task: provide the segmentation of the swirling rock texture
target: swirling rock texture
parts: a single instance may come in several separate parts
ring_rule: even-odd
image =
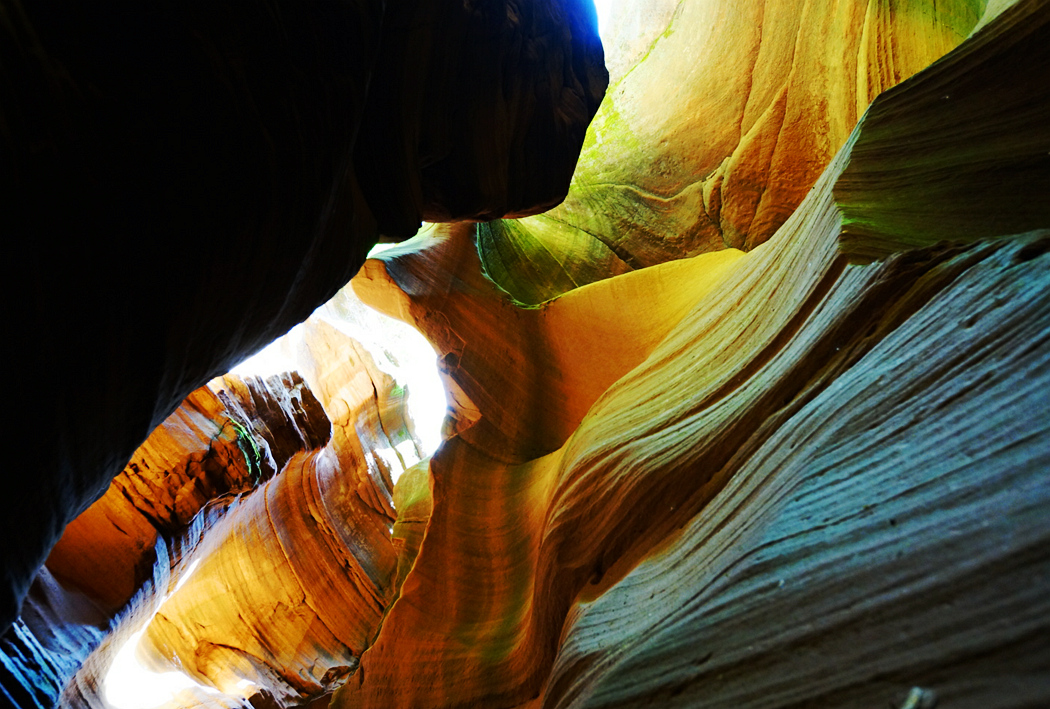
[[[5,278],[4,302],[10,304],[4,363],[17,373],[11,398],[21,402],[14,439],[38,442],[15,461],[2,502],[3,576],[0,586],[0,629],[12,622],[33,577],[68,522],[97,499],[149,433],[191,392],[304,319],[349,280],[381,233],[400,239],[414,234],[422,217],[488,218],[541,211],[563,198],[584,134],[608,81],[590,7],[573,0],[528,3],[328,2],[209,3],[205,8],[167,0],[119,10],[5,1],[0,8],[0,210],[10,261],[24,278]]]
[[[414,492],[414,504],[405,503],[407,530],[394,534],[392,477],[404,473],[377,453],[412,437],[404,393],[356,342],[321,320],[309,320],[303,327],[301,365],[313,388],[296,374],[244,379],[228,375],[193,393],[148,439],[104,496],[69,525],[34,585],[26,606],[55,609],[49,623],[19,620],[5,650],[6,691],[28,705],[49,705],[61,693],[66,706],[106,706],[108,671],[122,645],[136,632],[140,662],[161,672],[178,670],[229,695],[211,701],[210,706],[242,706],[236,700],[253,696],[290,706],[339,686],[357,665],[357,657],[374,635],[382,613],[396,592],[399,568],[410,567],[421,535],[410,527],[427,521],[426,493]],[[184,691],[175,705],[209,698],[208,692]],[[85,605],[94,611],[91,624],[79,617]],[[426,489],[425,464],[414,478]]]
[[[665,264],[586,286],[533,309],[516,309],[472,277],[470,229],[453,227],[368,262],[354,285],[365,300],[416,323],[441,350],[453,390],[473,404],[478,423],[454,436],[432,460],[433,514],[416,563],[359,671],[333,699],[334,706],[933,706],[1038,706],[1050,700],[1045,504],[1050,417],[1044,392],[1050,372],[1050,215],[1045,198],[1050,171],[1049,6],[1025,1],[1005,10],[946,58],[880,98],[800,206],[767,243],[719,264],[723,252]],[[711,278],[711,290],[681,296],[691,307],[668,313],[661,280],[680,267],[679,289]],[[558,358],[562,351],[583,371],[607,372],[614,382],[590,397]],[[639,317],[617,299],[651,308],[652,343],[631,335]],[[586,300],[608,306],[569,317]],[[576,416],[563,399],[582,404]]]
[[[97,648],[63,691],[68,706],[106,706],[98,684],[123,633],[142,626],[145,655],[157,670],[177,666],[222,694],[186,690],[167,706],[495,707],[1036,707],[1050,704],[1050,484],[1050,200],[1050,5],[1040,0],[914,4],[688,1],[650,16],[670,19],[636,59],[613,62],[615,88],[591,129],[567,204],[531,221],[437,224],[367,262],[351,284],[362,300],[419,328],[437,349],[450,403],[443,447],[396,482],[376,451],[413,437],[393,388],[360,348],[322,320],[309,322],[301,375],[333,424],[328,443],[291,435],[283,470],[252,493],[203,509],[153,568],[176,569],[165,583],[146,583],[113,634],[99,642],[99,604],[68,604]],[[47,613],[72,586],[48,571],[38,576],[37,635],[70,623]],[[616,179],[590,202],[585,187],[599,155]],[[256,399],[228,381],[219,399],[231,410]],[[241,414],[248,435],[265,428]],[[641,130],[659,154],[633,138]]]
[[[328,412],[333,410],[331,441],[323,448],[295,455],[277,476],[248,497],[207,530],[194,554],[197,565],[180,579],[177,589],[166,597],[146,629],[144,654],[153,654],[153,665],[162,667],[169,657],[179,657],[181,668],[193,677],[228,694],[262,694],[286,707],[337,688],[357,666],[357,659],[375,634],[384,611],[394,596],[398,557],[390,533],[396,517],[392,506],[391,471],[374,450],[393,447],[393,440],[406,435],[406,421],[392,379],[376,369],[369,355],[329,325],[309,322],[305,343],[312,356],[330,364],[324,369],[308,367],[308,376]]]
[[[319,403],[298,375],[285,375],[264,380],[255,377],[244,380],[230,376],[192,393],[172,415],[157,427],[100,499],[70,523],[32,585],[20,619],[2,641],[5,692],[22,704],[48,706],[91,651],[100,643],[115,618],[136,596],[147,597],[166,588],[170,574],[169,559],[177,564],[185,548],[194,542],[184,534],[193,522],[202,523],[210,516],[198,514],[207,507],[213,516],[235,497],[272,478],[294,452],[323,446],[330,436],[330,423]]]
[[[636,25],[645,12],[649,23],[630,33],[620,30],[615,15],[606,37],[612,62],[610,92],[596,116],[565,203],[545,214],[517,221],[496,222],[481,231],[479,246],[487,272],[519,301],[534,304],[588,282],[665,261],[729,247],[749,250],[769,239],[798,206],[849,135],[859,117],[877,95],[930,64],[958,44],[982,17],[983,0],[887,2],[883,0],[856,0],[828,3],[821,0],[706,1],[617,3],[625,26]]]

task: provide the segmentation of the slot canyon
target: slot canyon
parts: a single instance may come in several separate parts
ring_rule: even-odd
[[[1045,0],[616,0],[519,0],[148,3],[122,7],[0,0],[0,221],[14,269],[5,281],[6,357],[13,426],[1,500],[0,705],[21,709],[639,709],[643,707],[973,709],[1050,708],[1050,3]]]

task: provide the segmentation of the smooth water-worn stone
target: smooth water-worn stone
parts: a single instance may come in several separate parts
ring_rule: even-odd
[[[351,286],[362,300],[417,327],[434,344],[449,398],[444,443],[428,460],[410,466],[390,450],[422,450],[404,411],[405,393],[336,322],[337,304],[303,325],[300,378],[216,382],[219,402],[243,412],[262,399],[249,428],[260,460],[288,461],[255,491],[209,503],[171,544],[155,544],[158,562],[127,614],[107,634],[79,598],[42,582],[32,633],[68,630],[32,644],[24,633],[3,645],[6,658],[30,656],[32,648],[99,644],[62,691],[67,707],[102,707],[105,671],[127,638],[142,629],[140,653],[157,672],[180,668],[197,682],[163,707],[654,707],[892,706],[1027,707],[1050,704],[1047,470],[1050,453],[1050,216],[1045,215],[1046,72],[1050,6],[1039,0],[904,7],[875,3],[806,4],[794,15],[771,3],[695,2],[681,4],[672,21],[704,15],[711,47],[758,56],[750,72],[748,131],[720,124],[740,158],[693,196],[732,214],[733,181],[778,174],[781,159],[814,180],[767,240],[690,256],[686,239],[658,243],[676,258],[637,269],[617,244],[581,240],[558,212],[539,218],[557,232],[558,248],[528,259],[530,234],[509,222],[428,225],[415,238],[368,259]],[[683,79],[678,99],[712,121],[739,86],[730,81],[697,98]],[[625,142],[609,153],[641,180],[671,179]],[[677,31],[662,37],[621,86],[646,75],[645,63],[688,38]],[[661,150],[689,155],[702,128],[692,124]],[[573,274],[601,272],[602,248],[617,255],[616,276],[589,283]],[[878,88],[896,83],[854,127],[839,110],[853,105],[855,119]],[[663,203],[669,219],[695,218],[688,199]],[[643,90],[622,105],[672,111]],[[761,132],[783,118],[784,134],[771,150]],[[48,609],[66,606],[82,611],[69,626]],[[214,445],[244,452],[229,429]],[[821,122],[808,98],[828,98]],[[851,52],[827,38],[845,30]],[[779,88],[757,80],[782,72]],[[689,73],[688,52],[673,71]],[[244,477],[233,456],[228,474]]]
[[[1047,523],[1038,520],[1049,417],[1041,396],[1049,373],[1047,231],[894,253],[868,266],[852,265],[839,249],[847,231],[833,192],[846,169],[862,170],[869,155],[851,153],[851,140],[775,237],[738,260],[654,345],[602,392],[570,427],[556,424],[566,376],[548,368],[510,367],[532,382],[524,396],[490,396],[503,391],[508,337],[506,301],[487,301],[463,270],[442,277],[443,252],[469,233],[421,237],[420,251],[391,252],[358,276],[362,296],[418,324],[455,363],[447,375],[474,405],[474,421],[432,458],[433,513],[418,558],[360,671],[335,696],[336,706],[770,706],[798,703],[896,704],[939,696],[965,706],[1031,706],[1047,699],[1044,603]],[[983,62],[965,46],[885,99],[885,112],[907,125],[914,102],[893,103],[915,85],[964,75],[951,60]],[[985,30],[1042,37],[1050,23],[1045,7],[1032,2],[1005,12]],[[580,289],[520,315],[551,314],[577,294],[656,271],[647,269]],[[921,140],[897,179],[908,185],[925,172]],[[939,121],[964,121],[979,147],[986,130],[978,117],[966,122],[945,102]],[[604,323],[594,316],[575,322],[571,340],[588,342]],[[1024,73],[997,73],[991,91],[1024,90]],[[1011,189],[1034,201],[1041,184],[1018,177]],[[625,340],[598,335],[612,361]],[[547,353],[542,338],[531,336],[533,362]],[[509,458],[516,442],[543,457]],[[488,430],[517,431],[530,434],[499,438]],[[996,204],[982,213],[995,224]],[[438,254],[423,260],[427,242]]]
[[[643,51],[632,50],[630,35],[615,35],[609,54],[634,58],[630,68],[614,71],[614,81],[590,128],[566,201],[548,213],[482,232],[480,244],[485,270],[519,301],[535,304],[584,283],[670,260],[729,247],[750,250],[770,238],[800,204],[874,98],[957,47],[982,18],[983,0],[897,4],[868,0],[827,3],[808,0],[762,0],[747,3],[695,0],[678,4],[673,13],[654,11],[646,17],[658,24]],[[620,14],[644,13],[623,2]]]

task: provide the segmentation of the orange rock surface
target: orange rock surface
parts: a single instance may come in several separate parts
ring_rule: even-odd
[[[222,494],[250,490],[261,474],[261,462],[248,447],[256,444],[241,439],[250,436],[240,421],[234,419],[217,395],[206,387],[195,391],[150,437],[115,480],[105,495],[69,524],[48,559],[48,569],[60,580],[83,590],[114,613],[122,608],[147,579],[151,579],[158,533],[170,535],[181,532],[206,503]]]
[[[967,246],[973,235],[1003,237],[1003,211],[994,204],[966,211],[971,226],[959,244],[935,244],[938,225],[958,212],[958,198],[932,199],[925,217],[934,228],[927,247],[889,255],[868,266],[850,265],[841,248],[853,251],[860,237],[846,223],[849,205],[835,203],[839,185],[854,180],[850,198],[866,205],[882,184],[852,177],[883,166],[884,183],[914,185],[938,159],[937,143],[916,139],[905,162],[898,143],[877,152],[864,121],[808,197],[769,242],[736,259],[673,316],[661,311],[658,267],[603,281],[513,316],[525,323],[542,313],[549,330],[528,331],[529,359],[508,360],[506,300],[488,308],[470,276],[470,231],[420,238],[420,246],[368,262],[354,285],[366,300],[415,322],[454,363],[447,375],[474,406],[478,422],[452,439],[432,461],[434,510],[419,556],[361,669],[332,702],[339,707],[498,706],[784,706],[804,700],[831,705],[905,701],[912,683],[933,685],[914,696],[965,697],[965,703],[1022,706],[1044,686],[1046,602],[1037,598],[1050,528],[1033,520],[1047,496],[1040,474],[1050,422],[1044,396],[1050,309],[1046,231]],[[1050,13],[1039,3],[1021,3],[947,59],[887,96],[872,120],[935,125],[967,119],[955,111],[1025,108],[1007,152],[998,134],[971,122],[967,151],[955,151],[955,193],[980,194],[979,167],[1006,176],[1019,162],[1045,180],[1047,123],[1023,119],[1046,109],[1048,95],[997,67],[1021,53],[1045,73]],[[641,347],[631,335],[632,311],[619,307],[558,323],[550,314],[574,309],[574,296],[617,290],[647,304],[660,339]],[[564,368],[544,366],[547,339],[572,343],[580,367],[593,366],[590,351],[619,376],[599,397],[588,399]],[[1009,180],[1028,227],[1050,223],[1041,206],[1042,180]],[[937,618],[926,599],[968,610],[966,629]],[[565,426],[561,397],[566,388],[589,405],[584,416]],[[960,105],[933,103],[922,87],[975,92]],[[1018,679],[1034,693],[1008,691],[1003,669],[1025,652]],[[888,198],[870,211],[892,224],[894,200]],[[454,249],[454,278],[439,268]],[[997,627],[997,614],[1011,614],[1009,631]],[[623,328],[623,337],[609,337],[609,318]],[[960,673],[953,652],[968,657]]]
[[[190,397],[156,445],[187,450],[227,450],[231,479],[242,480],[241,431],[225,428],[213,412],[235,409],[274,461],[274,476],[190,519],[178,502],[202,485],[181,472],[156,496],[158,509],[173,510],[170,579],[137,598],[66,688],[67,706],[105,707],[98,685],[119,641],[142,627],[141,655],[157,671],[179,668],[201,684],[163,706],[558,709],[660,707],[1029,707],[1050,704],[1050,484],[1050,201],[1050,4],[1038,0],[919,4],[695,1],[653,12],[671,24],[620,79],[595,124],[567,204],[539,220],[559,221],[557,246],[535,258],[516,222],[427,225],[414,238],[368,259],[350,286],[362,301],[419,329],[434,346],[448,394],[445,442],[430,459],[398,468],[379,452],[417,440],[398,390],[364,347],[320,315],[303,325],[298,401],[311,391],[331,422],[331,437],[278,436],[255,389],[230,378]],[[70,546],[56,549],[52,571],[116,609],[140,575],[151,528],[126,541],[113,529],[129,527],[105,498],[70,528]],[[113,555],[94,550],[113,573],[96,579],[78,555],[92,540],[112,540]],[[486,249],[494,243],[515,256],[496,274]]]
[[[158,668],[170,667],[170,657],[180,658],[178,666],[193,679],[231,695],[250,696],[263,691],[284,706],[337,689],[357,667],[359,655],[375,636],[385,609],[396,593],[398,553],[391,536],[393,521],[391,469],[375,450],[394,445],[389,439],[406,427],[401,401],[392,396],[394,381],[376,368],[368,352],[323,321],[309,321],[304,336],[303,374],[332,420],[332,438],[323,448],[303,451],[292,457],[278,474],[209,525],[196,547],[185,557],[175,590],[166,595],[147,627],[141,652]]]

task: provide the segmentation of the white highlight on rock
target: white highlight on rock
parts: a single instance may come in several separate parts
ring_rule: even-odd
[[[618,8],[623,2],[623,0],[594,0],[595,10],[596,8],[599,35],[605,38],[603,33],[608,33],[611,26],[611,20]]]
[[[173,701],[176,693],[184,689],[195,688],[210,694],[218,694],[217,690],[201,685],[182,672],[176,671],[161,673],[153,672],[139,663],[136,653],[139,642],[146,629],[145,625],[141,630],[133,634],[117,653],[105,678],[105,699],[117,709],[153,709]]]
[[[396,483],[403,466],[408,467],[433,454],[443,440],[441,433],[447,407],[446,394],[438,372],[437,355],[428,341],[412,326],[378,312],[357,299],[350,288],[345,288],[331,302],[321,307],[313,314],[351,337],[367,349],[379,368],[407,390],[407,407],[419,445],[411,440],[402,441],[393,448],[383,448],[374,452],[388,464]],[[182,671],[154,672],[140,663],[136,654],[140,640],[156,612],[145,619],[117,652],[103,683],[105,699],[116,709],[151,709],[173,705],[176,693],[189,689],[211,695],[222,694],[218,690],[202,685]],[[231,373],[242,377],[253,376],[265,377],[297,370],[295,355],[301,342],[301,329],[297,327],[232,369]],[[176,586],[155,607],[161,608],[164,602],[184,585],[197,568],[199,559],[192,562],[180,576]],[[249,679],[241,679],[235,686],[238,693],[249,696],[257,685]],[[373,249],[373,254],[396,245],[380,245]]]
[[[116,709],[152,709],[172,703],[177,693],[186,689],[195,689],[208,694],[220,694],[217,690],[200,684],[182,671],[154,672],[139,662],[137,652],[140,640],[157,613],[153,612],[118,650],[103,681],[105,700]],[[174,589],[157,606],[158,610],[167,599],[183,586],[199,565],[199,559],[194,561],[182,574]]]
[[[447,408],[446,393],[438,372],[437,355],[429,341],[411,325],[378,312],[360,301],[350,288],[345,288],[331,302],[315,311],[314,317],[319,317],[356,340],[368,350],[379,369],[394,378],[397,383],[408,390],[408,413],[421,446],[422,459],[432,455],[442,441],[441,431]],[[372,256],[399,244],[379,244],[368,254]],[[402,443],[397,446],[399,451],[403,450]],[[413,459],[421,459],[413,453]]]
[[[415,444],[411,441],[403,441],[394,448],[387,448],[377,449],[373,452],[383,460],[391,471],[394,482],[399,478],[402,465],[406,469],[423,459],[417,453]]]
[[[229,372],[241,377],[255,376],[266,377],[296,370],[295,360],[289,356],[283,344],[284,339],[296,332],[297,327],[283,337],[276,340],[255,354],[244,360]]]
[[[175,587],[171,593],[165,596],[165,600],[182,588],[196,570],[200,563],[200,559],[195,559],[181,575]]]
[[[397,447],[407,467],[433,454],[443,440],[441,433],[447,407],[446,393],[438,372],[437,355],[427,339],[412,326],[378,312],[359,300],[348,286],[328,303],[317,309],[311,317],[321,319],[359,342],[372,356],[378,368],[390,376],[407,391],[407,410],[421,449],[417,452],[412,442],[400,442]],[[241,376],[268,376],[298,369],[295,358],[301,340],[300,329],[296,328],[232,369],[231,373]],[[391,448],[375,452],[391,464],[395,483],[400,471],[400,463]],[[398,244],[379,244],[370,252],[371,256]]]

